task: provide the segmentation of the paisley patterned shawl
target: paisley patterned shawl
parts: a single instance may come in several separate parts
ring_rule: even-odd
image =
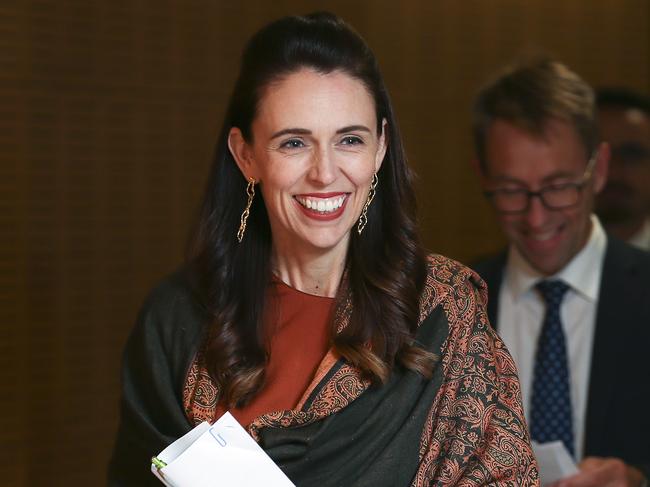
[[[248,431],[298,486],[407,486],[456,485],[539,486],[537,466],[531,449],[521,403],[520,389],[514,363],[502,342],[489,325],[485,309],[486,287],[475,273],[453,260],[436,255],[428,257],[428,277],[420,303],[420,323],[416,338],[420,346],[437,354],[441,358],[430,381],[413,372],[396,369],[385,386],[373,386],[361,378],[360,372],[329,351],[296,410],[274,412],[257,418],[248,426]],[[183,391],[184,409],[191,422],[213,421],[219,393],[201,362],[200,353],[191,365]],[[348,307],[337,316],[339,330],[345,326],[350,311]]]

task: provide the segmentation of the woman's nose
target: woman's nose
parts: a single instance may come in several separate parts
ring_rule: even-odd
[[[309,172],[309,176],[311,180],[323,186],[329,185],[335,180],[337,169],[333,154],[327,149],[324,149],[317,152],[314,156],[311,167]]]

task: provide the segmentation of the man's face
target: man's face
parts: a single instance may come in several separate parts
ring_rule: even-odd
[[[612,107],[599,109],[599,126],[601,139],[610,143],[612,153],[607,184],[597,199],[596,209],[605,223],[624,223],[630,220],[635,220],[650,214],[650,118],[640,110]]]
[[[504,121],[496,120],[489,127],[486,133],[485,167],[483,177],[484,190],[525,190],[538,191],[547,187],[582,181],[589,158],[574,128],[566,122],[555,120],[547,122],[543,136],[535,135]],[[533,268],[544,275],[552,275],[561,270],[584,246],[590,234],[591,228],[590,216],[593,205],[594,194],[603,187],[606,175],[607,154],[598,157],[591,177],[582,188],[577,204],[560,210],[549,210],[538,197],[531,197],[527,210],[514,214],[497,213],[498,220],[506,236]]]

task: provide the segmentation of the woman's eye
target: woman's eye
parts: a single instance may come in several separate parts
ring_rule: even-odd
[[[346,136],[341,140],[341,144],[346,145],[356,145],[363,144],[363,140],[360,137],[356,136]]]
[[[304,143],[299,139],[291,139],[286,141],[281,144],[281,148],[286,148],[291,149],[304,147]]]

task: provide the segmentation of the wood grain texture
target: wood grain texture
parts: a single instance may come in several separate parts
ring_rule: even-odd
[[[472,156],[469,109],[474,93],[490,74],[522,51],[544,49],[568,64],[593,84],[624,84],[646,91],[650,90],[649,5],[646,0],[577,0],[569,2],[542,0],[405,0],[401,2],[368,0],[321,2],[310,0],[220,2],[170,0],[122,2],[24,0],[0,5],[0,341],[0,469],[6,486],[101,485],[116,425],[119,389],[118,364],[123,343],[148,288],[180,262],[188,230],[204,185],[211,154],[244,42],[258,27],[281,15],[327,9],[342,15],[364,36],[377,54],[395,103],[410,160],[417,173],[421,224],[428,249],[466,261],[498,248],[503,241],[486,206],[469,163]]]

